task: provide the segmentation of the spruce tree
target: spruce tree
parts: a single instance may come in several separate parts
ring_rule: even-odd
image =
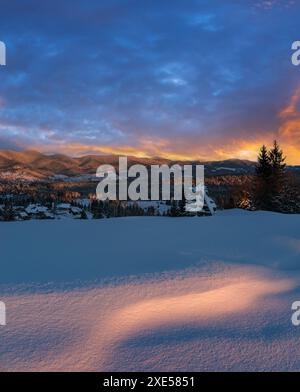
[[[84,209],[81,211],[80,218],[81,219],[85,220],[88,219],[86,211]]]
[[[280,148],[276,140],[275,140],[272,148],[269,153],[270,162],[271,166],[271,184],[272,188],[271,209],[275,211],[282,211],[284,207],[285,201],[286,184],[287,180],[286,171],[285,157],[283,156],[283,152]]]
[[[258,163],[256,169],[256,174],[262,178],[267,179],[268,179],[271,173],[271,162],[269,154],[267,149],[265,145],[263,145],[260,150],[260,152],[258,158]]]
[[[255,207],[258,209],[274,211],[284,211],[285,207],[287,194],[287,179],[285,159],[283,152],[275,139],[272,149],[268,151],[265,145],[262,146],[258,157],[258,163],[256,169],[255,194]]]
[[[267,149],[265,145],[263,145],[260,150],[258,157],[258,162],[256,168],[255,195],[254,199],[254,203],[257,209],[267,210],[271,208],[272,193],[271,186],[271,181],[272,169],[270,157]]]
[[[183,196],[181,200],[179,200],[178,205],[179,215],[181,216],[185,216],[186,214],[186,199],[184,193]]]
[[[6,204],[3,211],[3,220],[7,221],[11,221],[15,220],[15,212],[12,205]]]
[[[179,210],[177,201],[173,199],[171,202],[171,207],[169,211],[169,216],[174,217],[178,217],[180,215],[180,211]]]
[[[286,166],[285,161],[286,157],[283,156],[283,151],[281,150],[279,145],[276,140],[275,140],[272,148],[269,153],[269,157],[272,168],[273,173],[278,174],[276,175],[284,174],[285,172]]]

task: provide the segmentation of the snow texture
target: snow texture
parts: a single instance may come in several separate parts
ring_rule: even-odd
[[[300,370],[300,351],[298,346],[300,328],[291,324],[291,304],[300,298],[300,216],[232,210],[219,213],[212,217],[190,218],[168,218],[158,217],[120,218],[90,221],[80,220],[10,222],[0,222],[1,254],[0,300],[6,303],[7,326],[0,326],[0,369],[8,371],[105,371],[235,371]]]

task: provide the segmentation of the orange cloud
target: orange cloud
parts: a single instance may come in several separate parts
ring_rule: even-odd
[[[298,108],[300,101],[300,85],[295,91],[291,98],[289,103],[287,107],[282,110],[279,115],[283,122],[279,130],[279,134],[290,142],[300,146],[300,113]]]
[[[136,140],[136,145],[97,145],[61,142],[39,146],[32,147],[46,153],[65,153],[74,156],[90,154],[123,155],[145,158],[158,157],[176,160],[200,160],[204,161],[215,160],[223,160],[233,158],[256,160],[258,152],[263,143],[271,147],[274,139],[278,140],[286,155],[288,164],[300,164],[300,85],[295,90],[286,106],[278,113],[278,118],[280,122],[279,127],[272,132],[264,130],[258,131],[257,129],[248,139],[211,136],[202,137],[192,136],[179,136],[168,139],[159,137],[148,137],[142,136]]]
[[[65,145],[52,145],[34,146],[33,148],[45,153],[61,153],[73,156],[80,156],[90,154],[117,155],[124,156],[133,156],[143,158],[159,157],[174,160],[199,160],[203,161],[232,159],[233,158],[252,160],[256,160],[261,144],[265,144],[270,147],[277,135],[267,135],[269,136],[249,142],[244,140],[232,140],[225,144],[220,141],[219,145],[210,145],[196,144],[192,143],[188,148],[183,145],[182,149],[178,146],[173,147],[170,141],[164,140],[156,141],[148,144],[144,142],[140,143],[136,146],[123,146],[89,145],[76,143]],[[285,141],[279,140],[286,156],[288,164],[300,164],[300,150],[299,146],[289,144]],[[222,143],[222,147],[218,146]]]
[[[249,142],[240,140],[230,141],[226,144],[222,143],[222,148],[219,147],[219,144],[195,143],[188,140],[180,139],[173,141],[159,138],[151,139],[153,138],[146,139],[142,138],[136,147],[126,145],[122,146],[90,145],[76,143],[64,145],[65,144],[54,145],[34,146],[40,151],[47,153],[63,153],[74,156],[90,154],[121,155],[128,156],[134,156],[144,158],[159,157],[174,160],[200,160],[204,161],[215,160],[223,160],[233,158],[255,160],[260,147],[266,140],[266,139]],[[269,138],[270,144],[273,139]]]
[[[279,116],[284,119],[290,116],[295,114],[297,111],[297,106],[299,102],[300,98],[300,85],[299,88],[298,86],[290,99],[290,101],[286,107],[279,113]]]
[[[289,158],[289,162],[300,163],[300,113],[299,109],[300,103],[300,86],[298,86],[291,97],[289,102],[287,106],[279,113],[279,117],[282,122],[278,132],[281,140],[282,140],[282,144],[286,146],[285,153]]]

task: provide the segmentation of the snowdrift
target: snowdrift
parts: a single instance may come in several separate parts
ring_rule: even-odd
[[[297,346],[300,329],[291,324],[291,303],[300,299],[300,216],[232,210],[208,218],[120,218],[96,221],[37,221],[0,223],[1,254],[0,299],[7,304],[7,326],[0,328],[0,370],[51,371],[91,370],[126,371],[181,371],[300,370],[300,351]]]

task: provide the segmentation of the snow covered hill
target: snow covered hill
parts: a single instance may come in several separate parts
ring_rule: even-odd
[[[52,180],[58,179],[62,181],[74,181],[95,180],[94,176],[99,165],[104,164],[111,164],[117,168],[119,156],[115,155],[87,155],[79,157],[72,157],[60,154],[50,155],[46,155],[33,150],[21,151],[0,150],[0,179],[12,180],[19,179],[30,181],[49,178]],[[206,169],[206,175],[225,174],[233,172],[236,174],[245,174],[253,173],[255,168],[255,163],[247,160],[231,159],[223,161],[195,162],[189,161],[179,161],[175,163],[184,164],[193,163],[204,164]],[[143,164],[147,166],[154,164],[169,164],[170,167],[176,162],[167,159],[158,157],[154,158],[141,158],[132,156],[128,158],[129,164]]]
[[[220,213],[213,217],[195,218],[166,218],[158,217],[124,218],[90,221],[63,220],[59,221],[35,221],[0,223],[1,253],[0,298],[7,305],[7,326],[0,328],[0,370],[151,370],[155,371],[182,370],[300,370],[300,351],[297,344],[300,334],[300,328],[291,324],[291,304],[300,298],[300,215],[290,215],[232,210]]]

